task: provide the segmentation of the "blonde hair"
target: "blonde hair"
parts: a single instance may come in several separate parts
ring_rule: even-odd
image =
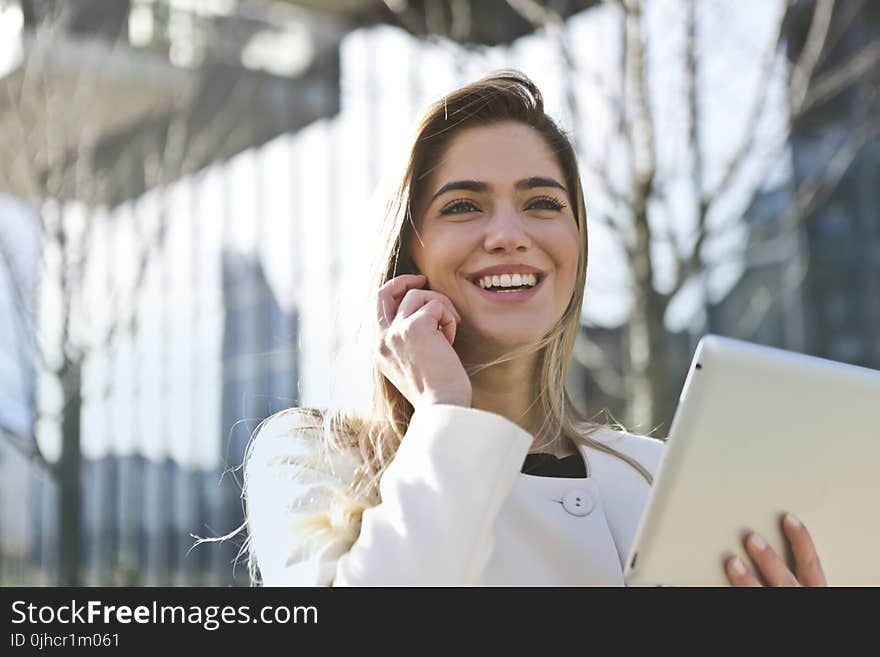
[[[585,203],[575,152],[569,138],[544,111],[542,95],[534,83],[519,71],[503,70],[457,89],[430,105],[418,125],[402,178],[385,208],[379,252],[370,281],[373,292],[399,274],[416,272],[409,246],[416,231],[413,213],[425,196],[430,172],[437,166],[454,137],[463,129],[512,121],[530,126],[542,136],[562,168],[580,238],[580,252],[573,294],[559,322],[536,343],[521,346],[493,360],[468,367],[469,376],[492,366],[538,352],[537,403],[544,421],[539,434],[564,437],[624,460],[651,484],[651,474],[632,457],[590,437],[597,430],[607,426],[587,419],[573,404],[564,385],[579,328],[586,276],[588,246]],[[348,487],[333,491],[336,519],[314,515],[300,528],[306,537],[339,525],[340,516],[356,541],[362,511],[379,502],[379,480],[397,452],[414,411],[413,406],[373,364],[371,376],[371,402],[367,413],[344,410],[297,409],[305,420],[296,427],[297,431],[319,433],[322,439],[308,460],[320,461],[335,452],[355,450],[360,459],[356,477]],[[255,559],[252,550],[249,562],[252,579],[255,574]],[[245,477],[244,494],[246,499],[247,481]]]

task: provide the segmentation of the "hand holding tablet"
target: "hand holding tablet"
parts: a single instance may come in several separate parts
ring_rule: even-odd
[[[757,566],[764,581],[770,586],[788,587],[805,586],[828,586],[817,551],[807,528],[791,513],[786,513],[782,519],[783,527],[793,555],[793,572],[780,555],[776,553],[757,532],[750,533],[745,542],[745,546],[752,560]],[[727,559],[726,566],[729,579],[734,586],[745,587],[753,587],[762,586],[762,582],[750,568],[738,557],[734,556]]]
[[[760,583],[847,586],[880,585],[880,569],[875,556],[880,553],[880,477],[880,432],[877,421],[880,404],[880,371],[711,335],[703,338],[697,347],[649,498],[628,558],[624,579],[631,585],[722,586]],[[790,511],[801,519],[801,528],[783,523],[783,516]],[[748,569],[739,575],[734,557]],[[756,542],[747,540],[754,531],[763,539]]]

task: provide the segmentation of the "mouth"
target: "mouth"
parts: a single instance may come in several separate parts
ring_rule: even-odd
[[[541,287],[546,278],[546,274],[537,274],[533,275],[535,282],[533,286],[528,277],[520,277],[518,285],[516,280],[510,281],[506,280],[491,284],[485,279],[470,279],[469,281],[481,296],[488,300],[504,303],[513,303],[526,301],[534,296]]]

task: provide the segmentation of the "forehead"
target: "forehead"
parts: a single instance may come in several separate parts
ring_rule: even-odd
[[[541,135],[529,126],[519,123],[507,122],[488,126],[483,126],[465,129],[453,138],[430,179],[432,191],[449,181],[466,179],[483,181],[493,185],[511,185],[517,181],[534,176],[546,176],[555,178],[564,185],[563,172],[551,150]]]

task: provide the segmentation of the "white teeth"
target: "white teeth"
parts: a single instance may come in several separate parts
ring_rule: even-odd
[[[479,286],[484,289],[492,287],[509,287],[526,285],[532,287],[537,286],[537,276],[534,274],[503,274],[501,275],[491,275],[482,277],[476,281]]]

